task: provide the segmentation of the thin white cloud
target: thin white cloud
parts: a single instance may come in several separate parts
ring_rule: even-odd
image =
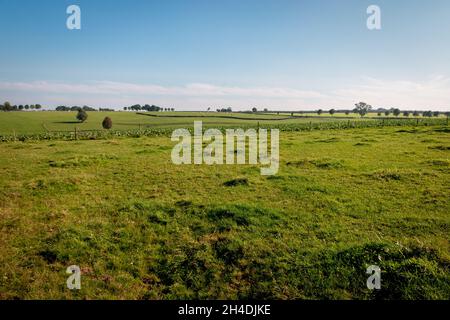
[[[360,83],[326,92],[279,87],[252,87],[220,86],[203,83],[193,83],[182,86],[165,86],[150,84],[141,84],[105,81],[98,81],[82,83],[68,83],[43,81],[27,82],[0,82],[0,96],[16,104],[37,103],[50,106],[65,105],[83,105],[121,107],[137,103],[146,103],[174,107],[180,110],[189,110],[202,109],[209,106],[215,107],[230,106],[237,110],[253,107],[289,110],[311,110],[319,108],[352,108],[355,102],[364,101],[376,107],[397,107],[405,109],[419,109],[450,110],[450,78],[443,76],[435,76],[423,81],[389,80],[376,79],[368,77],[362,78]]]
[[[287,88],[273,88],[269,87],[249,88],[230,87],[199,83],[193,83],[185,86],[173,87],[167,87],[155,85],[147,85],[106,81],[100,81],[84,84],[78,84],[58,83],[41,81],[35,82],[0,82],[0,90],[9,91],[39,92],[54,93],[64,93],[93,94],[134,95],[154,95],[177,96],[230,96],[253,97],[278,98],[284,99],[291,98],[318,98],[322,96],[320,93],[312,91],[304,91]]]

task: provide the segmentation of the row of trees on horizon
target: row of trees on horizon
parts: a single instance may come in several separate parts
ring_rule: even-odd
[[[32,110],[38,110],[42,109],[42,106],[40,104],[26,105],[13,105],[9,102],[6,102],[0,105],[0,110],[3,111],[13,111]]]
[[[68,106],[59,106],[54,109],[57,111],[81,111],[79,110],[88,111],[115,111],[114,109],[106,108],[101,108],[97,109],[87,106],[80,107],[78,106],[66,107]]]
[[[354,113],[359,115],[362,117],[366,115],[371,112],[376,112],[378,117],[383,115],[388,116],[392,115],[396,117],[403,115],[404,117],[408,117],[411,115],[415,117],[421,116],[426,117],[437,117],[442,113],[438,111],[408,111],[406,110],[402,111],[398,108],[392,108],[388,109],[380,108],[373,110],[371,105],[363,102],[356,103],[354,110],[337,110],[333,108],[326,111],[332,116],[336,113],[345,113],[345,115],[349,115],[350,113]],[[316,113],[320,116],[326,112],[322,109],[319,109],[315,111],[310,111],[290,112],[292,117],[296,112],[301,114],[306,113]],[[253,113],[259,112],[255,106],[252,110]],[[265,108],[263,112],[272,112]],[[450,112],[443,113],[448,116],[450,115]],[[218,112],[223,112],[221,108]],[[281,112],[276,111],[278,115]]]
[[[12,111],[35,110],[41,110],[43,106],[39,104],[27,105],[13,105],[9,102],[4,102],[6,103],[0,104],[0,111]],[[147,104],[143,106],[137,104],[132,106],[123,108],[124,111],[175,111],[175,108],[165,108],[153,105],[149,105]],[[106,111],[113,112],[117,110],[108,108],[99,108],[97,109],[86,105],[82,107],[78,106],[62,106],[55,107],[55,111],[81,111],[79,110],[88,111]]]
[[[123,110],[126,111],[158,111],[156,112],[163,111],[175,111],[175,109],[173,108],[165,108],[154,105],[150,105],[146,104],[143,106],[139,105],[141,104],[137,104],[129,107],[124,107]]]
[[[449,116],[450,112],[428,111],[421,111],[401,110],[398,108],[389,108],[391,109],[380,108],[373,110],[371,105],[361,102],[356,104],[354,109],[350,110],[338,110],[333,108],[326,111],[322,109],[319,109],[315,111],[271,111],[266,108],[260,111],[254,106],[249,112],[258,113],[256,112],[285,113],[291,113],[292,117],[295,114],[309,114],[316,113],[318,116],[328,112],[332,116],[337,113],[344,113],[348,115],[352,113],[358,114],[362,117],[370,113],[377,113],[378,116],[388,116],[392,115],[396,117],[402,115],[407,118],[411,115],[415,117],[421,116],[426,117],[437,117],[442,113]],[[13,105],[9,102],[0,103],[0,111],[17,111],[40,110],[44,108],[39,104],[25,105]],[[122,109],[125,111],[146,111],[150,112],[154,111],[158,112],[165,111],[175,111],[175,109],[146,104],[144,105],[136,104]],[[87,106],[80,107],[78,106],[59,106],[54,109],[57,111],[104,111],[113,112],[117,110],[109,108],[95,108]],[[221,108],[216,108],[215,112],[220,112],[229,113],[233,112],[231,107],[223,107]],[[208,112],[213,110],[210,106],[207,109]]]

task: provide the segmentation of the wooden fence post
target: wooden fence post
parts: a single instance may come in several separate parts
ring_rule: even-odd
[[[77,140],[77,128],[75,125],[75,131],[74,129],[75,136],[75,140]]]

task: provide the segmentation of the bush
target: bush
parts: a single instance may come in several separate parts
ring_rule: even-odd
[[[76,117],[79,121],[83,122],[87,120],[88,116],[86,112],[87,111],[81,110],[79,110]]]
[[[106,129],[111,129],[112,125],[112,121],[110,117],[105,117],[102,123],[103,128]]]

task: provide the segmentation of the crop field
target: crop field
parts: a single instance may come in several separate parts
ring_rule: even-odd
[[[450,299],[450,135],[450,129],[443,121],[441,125],[352,128],[336,130],[280,131],[280,167],[277,176],[261,176],[258,165],[174,165],[171,160],[172,143],[170,135],[104,138],[91,140],[71,140],[13,141],[0,143],[0,299],[361,299]],[[128,130],[139,126],[192,127],[194,120],[202,120],[207,125],[255,125],[253,118],[270,119],[257,121],[263,127],[278,121],[301,122],[330,120],[295,118],[282,120],[286,115],[231,114],[250,120],[221,118],[219,113],[163,113],[174,117],[156,117],[127,112],[90,112],[86,124],[75,123],[75,113],[65,112],[0,112],[0,134],[72,130],[75,125],[87,129],[100,129],[102,117],[111,116],[114,126]],[[366,268],[377,264],[382,270],[382,289],[371,291],[366,288]],[[66,290],[66,268],[71,265],[81,266],[82,290]]]
[[[101,123],[105,116],[112,117],[114,129],[123,130],[153,128],[165,128],[182,127],[191,125],[194,119],[202,120],[205,126],[223,126],[246,125],[255,125],[258,121],[261,125],[280,124],[297,124],[313,122],[314,123],[331,121],[346,120],[339,117],[333,118],[324,116],[320,119],[313,117],[308,118],[292,117],[287,114],[259,114],[237,113],[197,112],[147,112],[140,114],[133,112],[89,112],[88,120],[82,123],[76,120],[76,112],[62,112],[53,111],[51,112],[26,112],[0,113],[0,135],[23,134],[31,134],[58,131],[74,131],[75,126],[79,130],[98,130],[102,129]],[[360,121],[359,116],[352,115],[354,121]]]

